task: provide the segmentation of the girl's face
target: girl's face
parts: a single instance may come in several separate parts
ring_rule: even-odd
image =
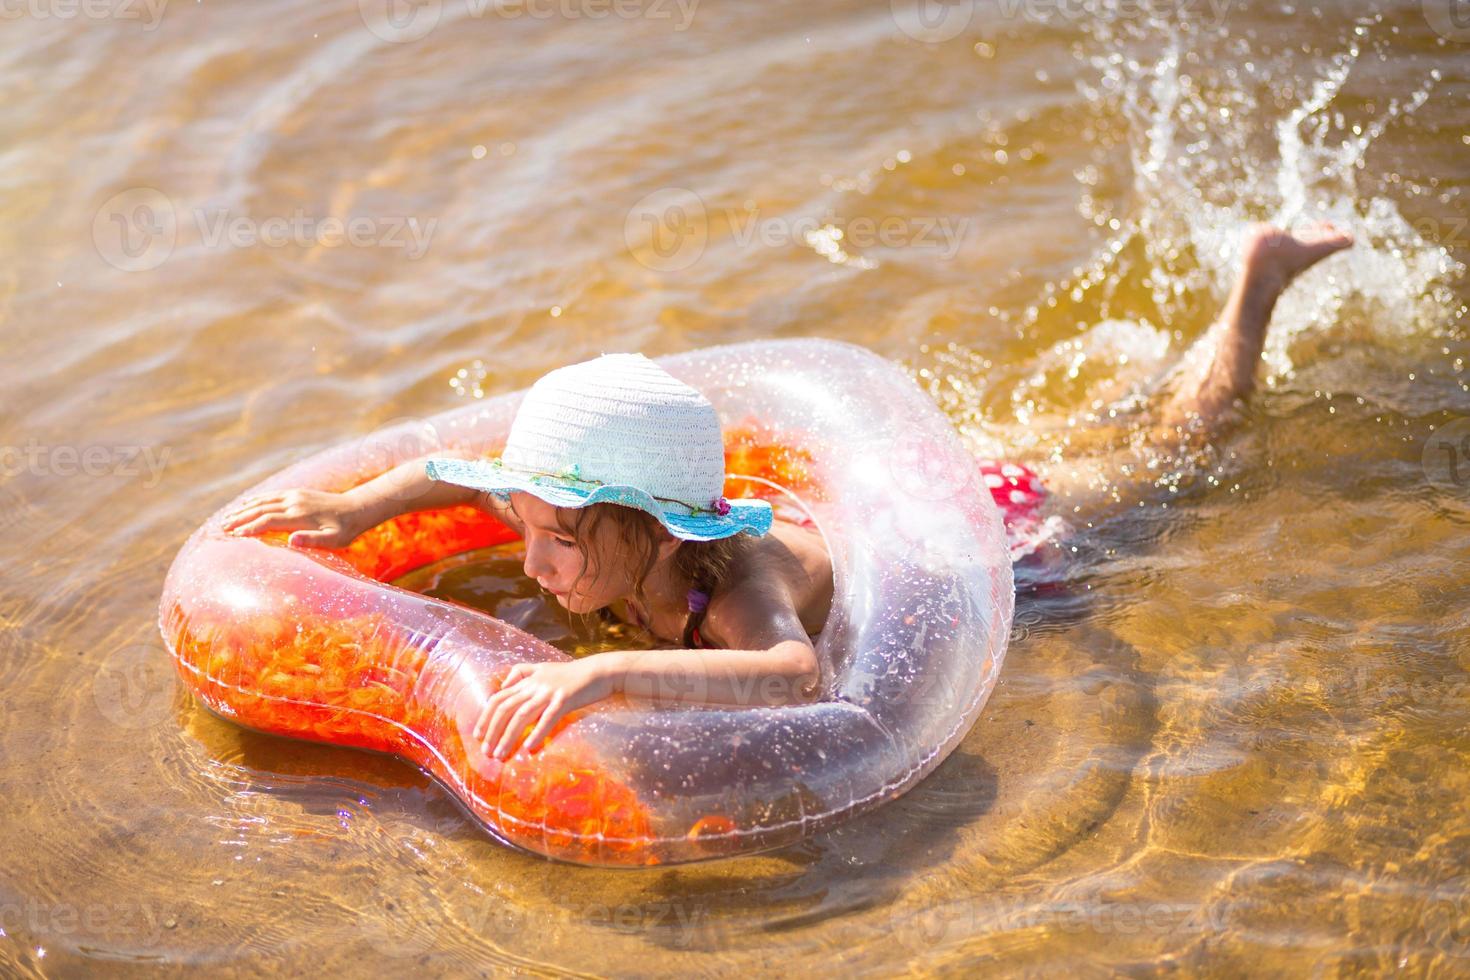
[[[524,573],[556,596],[558,602],[574,614],[591,612],[632,594],[634,588],[632,560],[618,554],[620,542],[616,523],[610,520],[586,521],[585,526],[591,527],[594,540],[577,540],[557,522],[559,508],[523,491],[511,494],[511,507],[523,524],[526,551]],[[670,534],[668,541],[660,544],[661,558],[679,544]],[[564,519],[567,526],[576,527],[577,515],[569,510]],[[586,556],[586,573],[582,574],[584,552]]]

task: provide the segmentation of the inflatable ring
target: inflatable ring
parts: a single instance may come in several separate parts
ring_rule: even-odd
[[[587,865],[665,864],[747,853],[784,846],[899,796],[938,765],[964,737],[986,702],[1001,668],[1013,615],[1013,581],[1001,513],[947,418],[898,366],[863,348],[842,342],[805,339],[729,345],[658,359],[667,371],[706,394],[722,416],[730,495],[790,500],[815,519],[833,558],[835,588],[832,608],[816,643],[823,674],[819,701],[771,707],[710,705],[677,698],[635,701],[617,694],[567,715],[535,753],[521,748],[504,762],[488,757],[469,733],[500,676],[514,662],[569,659],[562,651],[483,612],[386,584],[411,569],[459,552],[514,540],[514,533],[474,505],[411,513],[378,526],[339,550],[286,547],[286,532],[244,538],[221,531],[222,508],[187,540],[169,570],[161,599],[160,628],[183,683],[216,715],[261,732],[392,753],[434,776],[496,839],[547,856]],[[321,452],[251,488],[249,493],[298,487],[345,491],[407,460],[459,450],[498,454],[524,391],[491,398]]]

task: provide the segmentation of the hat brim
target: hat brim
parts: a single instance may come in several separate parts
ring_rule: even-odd
[[[639,488],[625,485],[603,485],[587,488],[553,477],[525,475],[494,465],[490,461],[453,458],[430,458],[424,465],[430,479],[506,496],[513,491],[526,492],[554,506],[576,509],[599,503],[616,503],[642,510],[657,518],[674,536],[684,540],[701,541],[719,540],[743,532],[759,537],[770,531],[773,517],[771,506],[768,501],[738,498],[729,500],[729,514],[683,514],[666,509],[656,498]]]

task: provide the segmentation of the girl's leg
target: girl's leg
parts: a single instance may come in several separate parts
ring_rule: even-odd
[[[1252,391],[1270,317],[1277,299],[1295,277],[1320,260],[1353,244],[1351,235],[1325,223],[1299,234],[1263,224],[1250,229],[1243,253],[1242,269],[1219,319],[1187,353],[1166,384],[1170,390],[1161,415],[1163,431],[1190,427],[1212,436],[1238,417],[1234,412],[1236,399],[1244,399]]]
[[[1161,383],[1157,420],[1147,429],[1146,443],[1153,449],[1177,455],[1191,445],[1214,440],[1241,417],[1235,404],[1252,392],[1271,314],[1278,298],[1297,275],[1324,258],[1353,244],[1352,236],[1326,223],[1296,234],[1266,224],[1248,230],[1241,270],[1218,321],[1189,349]],[[1073,458],[1046,468],[1042,480],[1056,496],[1064,514],[1091,513],[1100,505],[1132,502],[1151,473],[1135,449],[1129,448],[1100,457]]]

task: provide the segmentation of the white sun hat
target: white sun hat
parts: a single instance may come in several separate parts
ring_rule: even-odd
[[[747,532],[759,537],[771,529],[772,513],[769,502],[750,499],[727,500],[722,494],[725,481],[724,446],[719,416],[710,401],[696,389],[678,380],[640,353],[613,353],[548,372],[530,387],[513,420],[502,456],[488,461],[433,457],[425,462],[429,478],[481,490],[507,498],[512,491],[527,492],[556,507],[579,508],[606,501],[636,508],[654,515],[675,536],[684,540],[709,541]]]

